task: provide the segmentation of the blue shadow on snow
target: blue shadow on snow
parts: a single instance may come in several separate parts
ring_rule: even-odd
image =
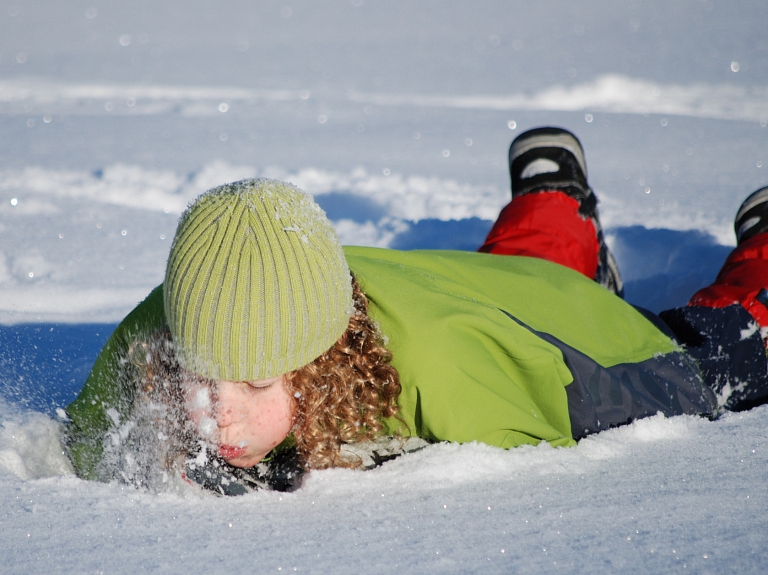
[[[446,221],[434,219],[424,219],[417,222],[408,222],[409,228],[396,236],[390,244],[391,248],[400,250],[423,249],[437,249],[471,251],[477,250],[483,243],[494,222],[473,217],[467,219]]]
[[[663,310],[686,305],[691,296],[700,288],[711,285],[732,248],[718,244],[715,238],[707,233],[693,230],[679,231],[664,229],[648,229],[642,226],[631,226],[608,230],[613,237],[613,251],[625,279],[625,299],[629,302],[657,313]]]
[[[368,221],[377,222],[387,214],[386,208],[367,198],[348,193],[338,192],[332,192],[315,196],[314,199],[326,213],[328,217],[331,221],[336,221],[344,219],[350,220],[360,223],[364,223]]]
[[[52,414],[57,407],[65,407],[75,398],[81,389],[100,350],[115,328],[115,324],[20,324],[10,326],[0,325],[0,394],[8,403],[32,410]]]

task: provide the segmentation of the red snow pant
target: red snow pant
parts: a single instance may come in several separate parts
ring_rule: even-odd
[[[594,223],[578,214],[579,202],[557,189],[517,197],[503,209],[479,251],[503,255],[519,255],[542,258],[571,268],[592,279],[597,271],[599,246]],[[697,292],[687,305],[714,308],[723,308],[737,303],[746,309],[761,327],[768,327],[768,308],[756,298],[761,290],[768,287],[768,233],[756,235],[733,250],[727,259],[714,284]]]
[[[735,248],[726,260],[714,283],[710,286],[699,290],[691,299],[688,305],[716,308],[723,308],[737,303],[744,307],[761,327],[768,327],[768,307],[757,298],[763,288],[768,288],[768,233],[762,233],[754,236]]]
[[[595,227],[591,220],[578,214],[579,201],[557,190],[526,194],[518,197],[504,207],[479,252],[503,255],[518,255],[541,258],[569,267],[593,279],[597,271],[599,246]]]

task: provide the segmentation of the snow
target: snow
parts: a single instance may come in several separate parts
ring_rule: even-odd
[[[740,330],[740,338],[743,340],[748,338],[759,330],[760,326],[755,322],[751,322],[748,328]]]
[[[768,409],[764,407],[711,422],[692,417],[651,418],[583,440],[576,448],[554,449],[546,445],[507,451],[478,444],[441,444],[402,457],[372,472],[334,470],[311,474],[305,486],[293,494],[266,492],[226,500],[191,492],[148,494],[119,485],[91,484],[45,469],[24,482],[15,476],[5,459],[0,460],[7,473],[0,481],[4,495],[2,527],[6,543],[5,568],[12,573],[41,572],[53,563],[62,572],[177,572],[191,568],[198,572],[360,572],[544,572],[581,572],[600,566],[607,571],[660,572],[761,572],[764,568],[764,535],[767,489],[763,474],[767,461],[765,420]],[[1,453],[23,451],[29,439],[21,437],[12,443],[5,433]]]
[[[39,1],[4,4],[0,14],[0,518],[4,573],[159,572],[568,572],[765,572],[767,407],[710,421],[691,417],[653,418],[588,438],[572,449],[527,448],[504,451],[481,445],[434,445],[367,472],[336,470],[311,473],[305,486],[294,494],[258,493],[229,500],[171,485],[166,493],[138,492],[126,486],[85,482],[75,478],[58,442],[59,410],[73,398],[111,328],[160,281],[178,216],[193,198],[213,186],[250,177],[282,178],[315,195],[345,243],[409,248],[422,247],[474,249],[509,196],[506,153],[510,140],[527,128],[552,123],[573,130],[581,139],[610,244],[625,275],[627,299],[656,311],[684,303],[693,291],[713,279],[734,241],[732,218],[745,196],[768,183],[768,67],[764,29],[768,7],[757,1],[591,2],[510,3],[506,0],[424,2],[353,0],[244,3],[165,0],[92,3]]]

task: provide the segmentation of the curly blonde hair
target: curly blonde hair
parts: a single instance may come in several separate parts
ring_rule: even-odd
[[[368,299],[353,279],[353,298],[355,311],[345,332],[333,347],[309,364],[287,374],[286,380],[296,399],[293,436],[297,449],[307,467],[318,469],[333,467],[358,467],[362,464],[357,456],[344,456],[341,452],[342,444],[373,439],[384,434],[383,419],[396,417],[399,409],[397,402],[401,389],[398,372],[390,363],[392,355],[384,346],[379,329],[367,314]]]
[[[374,439],[386,433],[384,419],[393,418],[399,421],[397,400],[401,391],[398,371],[390,364],[392,356],[385,346],[377,324],[367,315],[368,299],[353,278],[353,301],[355,310],[344,333],[332,347],[312,362],[287,374],[285,379],[293,404],[293,422],[292,439],[305,468],[321,469],[331,467],[355,468],[363,464],[358,456],[342,454],[343,444]],[[137,342],[132,347],[130,362],[138,371],[136,375],[138,396],[168,405],[166,420],[158,423],[172,442],[165,459],[168,463],[192,444],[191,426],[184,422],[183,394],[181,390],[181,368],[176,359],[170,332],[162,329],[147,342]]]

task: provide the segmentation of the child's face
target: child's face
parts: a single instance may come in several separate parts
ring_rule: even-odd
[[[290,433],[293,419],[293,402],[288,392],[284,375],[252,382],[220,381],[206,383],[193,376],[184,379],[185,405],[188,416],[196,425],[201,435],[218,446],[220,456],[232,466],[244,468],[251,467],[259,462]]]

